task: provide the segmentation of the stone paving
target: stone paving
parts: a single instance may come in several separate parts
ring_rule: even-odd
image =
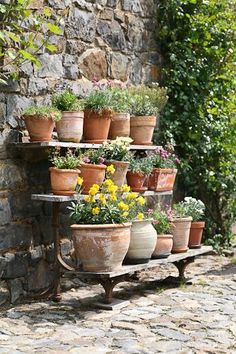
[[[179,287],[164,286],[162,282],[153,280],[157,278],[164,278],[171,274],[176,275],[174,265],[166,265],[154,270],[139,273],[139,280],[133,280],[129,283],[125,282],[118,286],[116,297],[132,300],[130,304],[121,310],[107,311],[94,308],[92,304],[101,296],[102,288],[98,285],[89,285],[79,280],[63,279],[63,283],[65,288],[74,287],[63,293],[63,300],[59,304],[48,301],[20,305],[4,310],[0,314],[0,353],[40,353],[61,354],[66,353],[93,354],[114,353],[118,354],[129,353],[140,353],[144,354],[157,353],[180,353],[184,354],[201,353],[236,353],[236,265],[235,258],[227,258],[216,256],[208,256],[197,259],[187,270],[187,276],[195,275],[191,285],[183,285]]]

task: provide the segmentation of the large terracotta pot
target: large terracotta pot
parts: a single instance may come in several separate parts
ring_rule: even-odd
[[[115,184],[119,187],[120,187],[125,183],[126,175],[128,170],[129,164],[129,162],[119,161],[111,160],[106,162],[107,166],[112,165],[115,167],[115,172],[112,176],[111,178]]]
[[[201,246],[201,242],[204,226],[205,228],[205,222],[201,221],[196,221],[198,222],[192,222],[191,224],[189,240],[189,248],[200,248]]]
[[[93,111],[89,109],[85,109],[84,114],[84,120],[83,139],[85,142],[92,143],[101,143],[107,140],[111,121],[112,115],[112,111],[108,109],[104,110],[100,112]]]
[[[130,136],[133,140],[133,144],[142,145],[151,145],[152,143],[152,139],[157,120],[155,116],[132,116],[130,120]]]
[[[131,232],[130,243],[128,251],[125,260],[126,263],[132,264],[147,263],[150,259],[156,245],[157,235],[156,231],[152,224],[152,220],[144,220],[140,221],[132,221]]]
[[[80,175],[83,179],[83,181],[81,193],[84,194],[88,194],[89,190],[92,186],[93,184],[97,184],[100,185],[103,183],[105,176],[106,166],[104,165],[98,165],[82,163],[80,167]]]
[[[58,135],[58,139],[61,141],[65,141],[78,143],[81,141],[83,132],[83,123],[84,113],[79,111],[75,112],[76,111],[68,112],[70,111],[66,111],[62,112],[62,117],[60,121],[56,123],[56,128]]]
[[[63,169],[59,169],[54,167],[49,167],[51,183],[52,193],[58,195],[71,195],[75,194],[75,190],[77,185],[77,181],[80,170]]]
[[[113,113],[112,116],[112,118],[110,126],[109,135],[108,134],[109,139],[115,139],[118,137],[129,137],[130,133],[130,114],[128,113]]]
[[[147,190],[147,187],[144,186],[145,181],[146,177],[144,174],[136,173],[134,173],[130,171],[128,171],[127,174],[127,183],[131,188],[132,191],[137,192],[141,192]]]
[[[158,192],[159,191],[166,191],[173,190],[173,188],[177,171],[177,169],[170,169],[154,168],[148,179],[148,189],[151,190]]]
[[[30,116],[31,115],[25,115],[23,118],[25,122],[25,124],[30,136],[30,141],[34,142],[35,141],[50,141],[52,138],[52,133],[55,126],[55,122],[50,118],[50,119],[41,118],[38,116],[34,115]]]
[[[153,259],[164,258],[168,257],[171,253],[171,252],[173,245],[173,235],[167,234],[159,234],[161,235],[157,235],[157,240],[155,248],[153,253],[152,256]]]
[[[179,253],[186,252],[188,249],[189,237],[191,224],[192,218],[190,217],[187,217],[183,218],[177,218],[172,221],[171,232],[173,235],[173,244],[172,253]]]
[[[131,223],[126,223],[122,224],[115,224],[93,225],[80,225],[76,224],[71,226],[72,230],[72,234],[76,258],[82,262],[83,271],[98,272],[109,272],[116,271],[121,269],[123,260],[127,252],[130,241],[130,231]]]

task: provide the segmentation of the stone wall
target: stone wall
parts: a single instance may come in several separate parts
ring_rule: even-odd
[[[51,38],[52,43],[57,44],[57,52],[51,55],[45,51],[38,54],[42,63],[42,68],[38,69],[28,62],[21,67],[21,79],[17,82],[10,82],[7,87],[1,87],[0,100],[0,274],[1,278],[0,291],[0,306],[9,301],[13,303],[20,300],[25,296],[40,291],[49,285],[53,277],[51,266],[52,260],[51,207],[50,203],[31,202],[31,193],[48,192],[49,188],[48,164],[46,158],[45,151],[12,148],[10,143],[20,141],[22,137],[19,118],[22,109],[33,103],[50,103],[50,96],[58,85],[69,84],[75,93],[79,95],[85,95],[92,87],[92,79],[110,78],[135,83],[158,80],[158,68],[160,64],[160,57],[157,52],[155,37],[155,0],[89,0],[48,0],[47,4],[55,9],[61,17],[62,36],[55,36]],[[66,208],[63,205],[62,216],[62,236],[68,235]],[[36,9],[42,7],[47,1],[39,0],[33,4]],[[65,246],[65,254],[69,250]]]

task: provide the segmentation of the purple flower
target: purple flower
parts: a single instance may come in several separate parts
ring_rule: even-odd
[[[103,157],[99,157],[98,162],[98,164],[104,164],[105,160]]]
[[[174,160],[176,165],[179,165],[181,161],[179,161],[181,160],[176,157],[175,160]]]
[[[90,160],[86,155],[84,158],[83,156],[83,161],[84,163],[88,163],[88,165],[91,161]]]

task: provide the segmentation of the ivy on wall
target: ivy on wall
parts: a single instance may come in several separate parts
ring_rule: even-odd
[[[157,35],[164,58],[163,76],[162,81],[169,89],[169,102],[161,119],[161,139],[163,143],[173,141],[176,145],[177,151],[183,162],[178,181],[180,190],[186,195],[197,197],[204,201],[207,207],[207,238],[216,236],[222,245],[229,243],[231,226],[236,217],[236,82],[236,73],[235,69],[236,55],[235,47],[236,39],[236,4],[234,0],[164,0],[160,2],[158,13],[158,20],[159,26]]]

